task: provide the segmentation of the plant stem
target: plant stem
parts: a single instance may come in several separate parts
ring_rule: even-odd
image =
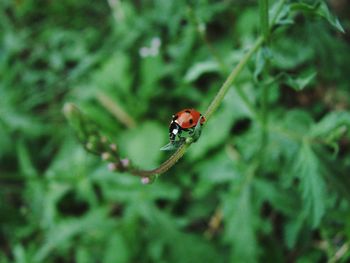
[[[229,75],[230,70],[211,43],[208,38],[206,33],[205,26],[201,25],[195,13],[191,7],[188,7],[188,9],[189,15],[197,31],[203,42],[207,47],[213,58],[215,59],[219,66],[222,73],[225,77],[228,73]],[[238,94],[247,107],[252,113],[256,115],[256,113],[255,109],[253,105],[249,100],[244,92],[240,86],[236,86],[237,94]]]
[[[149,177],[153,175],[161,174],[165,172],[171,168],[185,153],[190,144],[185,143],[180,146],[172,156],[164,162],[158,167],[152,170],[141,170],[134,168],[128,171],[134,175],[144,177]]]
[[[268,108],[267,110],[268,104],[268,86],[263,84],[262,89],[261,106],[261,122],[264,129],[266,130],[266,128],[268,120]]]
[[[262,161],[263,157],[264,159],[266,146],[268,142],[268,129],[267,131],[268,125],[268,90],[269,90],[267,85],[263,84],[262,88],[261,103],[261,111],[260,115],[261,127],[261,145],[259,155]]]
[[[269,29],[269,15],[268,0],[259,0],[259,7],[260,17],[261,29],[261,33],[264,37],[265,40],[267,40],[269,35],[270,30]]]
[[[268,139],[267,124],[268,126],[268,85],[262,83],[261,106],[261,143],[260,151],[259,156],[262,162],[265,155],[264,154],[266,147]],[[264,38],[264,43],[268,45],[268,39],[270,31],[269,20],[268,4],[268,0],[259,0],[260,17],[261,29],[261,34]],[[269,75],[268,74],[269,61],[266,62],[264,69],[265,76]],[[279,9],[273,19],[277,19],[276,18],[279,12]]]
[[[136,127],[136,123],[134,119],[119,105],[113,100],[104,93],[100,91],[97,95],[97,99],[101,104],[104,107],[118,120],[122,123],[128,128],[134,128]]]
[[[205,117],[207,121],[219,106],[230,87],[249,60],[251,57],[258,49],[262,44],[264,39],[262,38],[264,37],[259,37],[254,44],[250,50],[244,55],[242,59],[232,71],[226,80],[213,100],[209,106],[205,114]]]

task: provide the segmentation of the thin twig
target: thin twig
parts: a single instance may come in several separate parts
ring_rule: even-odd
[[[152,170],[141,170],[134,168],[129,171],[134,175],[144,177],[149,177],[153,175],[158,175],[163,173],[170,169],[185,153],[190,144],[183,143],[180,147],[179,147],[173,155],[159,166],[159,167]]]
[[[204,234],[208,239],[212,239],[215,234],[219,229],[221,225],[223,217],[223,214],[222,207],[218,207],[213,215],[210,219],[208,226],[208,228],[205,232]]]
[[[205,114],[206,120],[208,121],[217,108],[219,106],[230,87],[249,60],[262,44],[264,39],[262,38],[264,37],[259,37],[254,44],[250,50],[244,55],[242,59],[232,71],[226,80],[213,100],[209,106]]]
[[[121,106],[118,105],[115,101],[111,99],[106,95],[101,92],[97,94],[97,99],[101,104],[104,107],[119,121],[123,124],[128,128],[132,128],[136,127],[136,123],[132,117],[123,110]]]
[[[345,243],[339,248],[331,259],[329,259],[328,263],[334,263],[341,259],[348,251],[350,246],[349,247],[349,242]]]
[[[200,24],[197,17],[195,13],[191,7],[188,7],[189,11],[190,18],[192,18],[192,20],[196,29],[203,42],[207,47],[212,56],[216,61],[219,66],[222,73],[223,74],[227,75],[230,71],[229,67],[225,64],[223,60],[219,54],[213,46],[207,37],[205,25]],[[256,115],[256,112],[254,106],[250,101],[240,86],[236,86],[237,93],[242,100],[245,104],[247,108],[251,111],[252,114]]]
[[[261,29],[261,33],[264,37],[266,41],[267,40],[270,32],[269,27],[269,5],[268,0],[259,0],[260,17]]]

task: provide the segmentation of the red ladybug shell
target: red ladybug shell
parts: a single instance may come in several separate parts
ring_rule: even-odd
[[[204,115],[203,117],[200,112],[199,112],[194,109],[183,109],[183,110],[177,113],[173,116],[173,121],[178,124],[181,128],[186,129],[191,128],[196,126],[200,117],[202,116],[200,123],[201,124],[203,124],[205,121]]]

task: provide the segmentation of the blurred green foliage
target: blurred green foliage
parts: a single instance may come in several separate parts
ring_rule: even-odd
[[[169,157],[158,149],[167,142],[168,124],[172,114],[188,106],[204,111],[218,90],[230,69],[235,66],[260,33],[257,1],[164,0],[130,1],[115,0],[90,2],[81,0],[46,1],[40,0],[1,0],[0,8],[0,262],[75,262],[80,263],[175,262],[348,262],[350,258],[350,133],[350,77],[350,5],[348,1],[286,1],[266,47],[260,49],[242,73],[235,85],[240,86],[253,106],[253,112],[241,98],[234,86],[228,93],[219,109],[204,128],[200,140],[189,149],[184,158],[151,186],[140,185],[139,178],[127,174],[111,173],[100,159],[85,152],[65,120],[61,111],[65,101],[74,102],[98,125],[101,131],[116,142],[122,153],[143,168],[153,168]],[[125,115],[117,114],[100,101],[101,94],[110,98]],[[266,128],[258,121],[260,114],[267,114]],[[271,10],[275,9],[275,1],[270,1]],[[266,94],[266,110],[263,101]]]

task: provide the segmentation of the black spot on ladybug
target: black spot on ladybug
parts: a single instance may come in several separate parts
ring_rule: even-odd
[[[187,113],[191,113],[191,111],[189,110],[184,111]]]
[[[189,119],[189,123],[192,124],[193,124],[193,119]]]

